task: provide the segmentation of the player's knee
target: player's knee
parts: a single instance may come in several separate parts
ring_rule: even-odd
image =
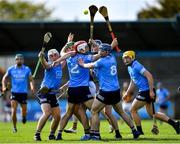
[[[70,111],[68,110],[65,115],[65,116],[69,118],[70,117],[72,116],[73,112],[74,111]]]
[[[60,115],[57,115],[53,116],[54,120],[56,121],[60,121]]]
[[[159,119],[159,112],[158,112],[154,114],[154,117],[157,119]]]
[[[48,117],[53,113],[51,111],[47,111],[42,114],[46,117]]]
[[[12,115],[16,115],[16,110],[12,109]]]
[[[136,114],[137,113],[137,109],[136,109],[133,107],[132,106],[130,110],[131,114]]]
[[[98,111],[95,109],[91,109],[91,114],[93,115],[98,114]]]
[[[111,111],[105,109],[105,113],[107,116],[111,115]]]

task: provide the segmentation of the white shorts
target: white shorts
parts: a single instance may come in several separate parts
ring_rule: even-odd
[[[93,81],[89,81],[89,89],[92,96],[96,96],[96,86],[94,82]]]
[[[122,105],[124,111],[126,112],[130,112],[132,103],[129,103],[123,102]]]

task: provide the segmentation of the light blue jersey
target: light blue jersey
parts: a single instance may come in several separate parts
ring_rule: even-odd
[[[50,89],[59,89],[61,85],[62,73],[62,69],[61,65],[57,65],[59,66],[52,67],[48,69],[45,69],[44,76],[43,80],[41,84],[41,87],[46,87]]]
[[[85,64],[86,63],[92,62],[92,55],[88,55],[80,54],[79,53],[75,55],[76,56],[71,57],[66,60],[67,62],[68,69],[69,73],[69,87],[74,87],[85,86],[89,86],[90,74],[90,70],[86,68],[81,67],[78,63],[79,58],[80,59],[83,59]]]
[[[100,89],[99,87],[99,89],[103,91],[114,91],[120,89],[118,78],[117,71],[117,65],[116,60],[114,56],[110,54],[110,55],[101,58],[95,62],[94,63],[95,71],[97,68],[97,75],[99,82]]]
[[[165,88],[160,88],[162,89],[158,89],[157,88],[156,93],[158,99],[157,102],[161,105],[168,105],[169,103],[167,100],[168,95],[169,97],[169,91]]]
[[[17,65],[13,66],[12,66],[8,68],[7,73],[8,75],[11,79],[11,86],[12,84],[11,92],[16,93],[28,93],[28,89],[29,77],[31,75],[31,71],[29,67],[24,65],[21,66],[23,67],[17,67]]]
[[[134,61],[133,62],[131,66],[128,66],[128,71],[131,79],[137,87],[138,87],[139,91],[144,91],[149,90],[149,86],[147,78],[142,74],[146,71],[146,70],[142,64],[141,64],[136,60]]]

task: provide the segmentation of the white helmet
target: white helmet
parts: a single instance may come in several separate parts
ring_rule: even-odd
[[[81,52],[79,51],[84,50],[84,52],[87,46],[88,48],[88,45],[86,41],[82,40],[75,42],[74,47],[77,52]]]
[[[55,52],[59,57],[59,52],[55,49],[50,49],[48,52],[48,61],[52,61],[50,59],[50,55],[54,54]]]

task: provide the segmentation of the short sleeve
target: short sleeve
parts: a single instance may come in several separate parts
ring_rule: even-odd
[[[102,65],[102,59],[98,59],[100,60],[95,61],[93,64],[95,68],[101,67]]]
[[[27,67],[28,76],[31,76],[32,75],[31,71],[29,67]]]
[[[137,64],[135,68],[136,71],[143,75],[143,74],[146,70],[144,66],[142,64],[138,63]]]
[[[11,76],[11,69],[13,68],[9,67],[6,73],[7,73],[8,76]]]
[[[88,63],[91,62],[92,62],[92,55],[87,55],[86,60]]]
[[[166,88],[165,91],[167,97],[170,93]]]

